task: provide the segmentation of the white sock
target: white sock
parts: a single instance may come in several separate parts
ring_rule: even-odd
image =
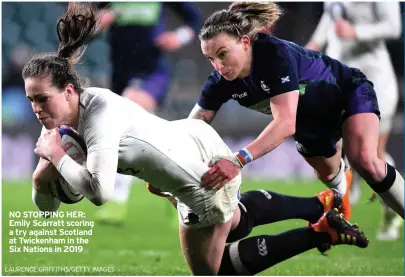
[[[344,173],[345,167],[345,163],[343,159],[341,159],[341,162],[339,170],[337,174],[331,181],[323,182],[326,186],[330,188],[334,188],[338,190],[341,195],[344,196],[346,192],[347,187],[347,183],[346,176]]]
[[[122,202],[126,202],[128,199],[130,192],[130,188],[134,179],[134,177],[129,175],[125,175],[117,173],[116,176],[115,186],[114,195],[114,200],[117,201]]]
[[[389,206],[398,214],[403,218],[404,218],[404,180],[397,170],[395,170],[396,174],[396,177],[394,182],[390,189],[387,191],[382,193],[378,193],[379,195],[385,203]]]
[[[385,217],[393,218],[392,222],[398,222],[398,218],[397,218],[391,214],[394,213],[396,214],[385,202],[381,201],[381,203],[383,207],[384,211],[383,215],[385,220]],[[387,151],[385,154],[385,161],[392,166],[395,167],[395,162],[392,157]],[[398,215],[397,217],[399,217]],[[396,223],[395,225],[397,225]]]

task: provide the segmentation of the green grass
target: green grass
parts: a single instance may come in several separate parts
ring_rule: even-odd
[[[36,210],[31,200],[31,190],[29,184],[3,183],[2,190],[3,205],[2,210],[3,241],[2,246],[2,275],[37,275],[41,273],[15,273],[7,272],[11,267],[22,266],[71,266],[110,267],[113,272],[70,272],[52,271],[40,275],[189,275],[189,271],[185,263],[180,250],[177,231],[170,216],[169,204],[164,200],[149,194],[141,183],[133,186],[129,208],[128,219],[122,227],[96,224],[89,242],[81,253],[9,253],[10,230],[17,227],[9,227],[9,212]],[[346,246],[336,247],[330,251],[328,257],[321,256],[316,250],[312,250],[279,264],[264,272],[260,275],[404,275],[403,245],[403,234],[397,242],[380,242],[375,240],[376,230],[380,220],[381,208],[379,204],[367,204],[367,197],[370,191],[368,187],[364,186],[362,202],[353,208],[353,216],[351,221],[359,224],[371,241],[368,249],[362,249]],[[300,196],[310,196],[324,189],[322,184],[287,184],[275,182],[253,182],[245,183],[243,190],[262,188],[288,194]],[[276,234],[291,229],[305,226],[306,222],[299,220],[289,220],[255,229],[251,235],[266,234]],[[92,220],[98,207],[94,206],[89,201],[85,200],[75,205],[63,205],[60,210],[77,210],[86,212],[86,220]]]

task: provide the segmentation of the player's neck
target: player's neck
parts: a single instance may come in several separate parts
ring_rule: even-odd
[[[244,66],[240,74],[239,73],[239,78],[244,78],[248,76],[249,76],[251,70],[252,64],[252,48],[250,48],[248,55],[247,53],[247,58],[245,62]]]
[[[79,122],[80,113],[79,100],[79,95],[75,95],[76,100],[75,98],[74,100],[70,106],[70,111],[68,116],[66,119],[66,123],[64,124],[68,125],[76,130],[77,130]]]

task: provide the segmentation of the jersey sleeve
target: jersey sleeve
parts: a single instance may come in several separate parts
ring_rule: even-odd
[[[186,24],[192,28],[197,35],[199,33],[202,26],[202,22],[203,20],[202,15],[199,9],[196,5],[195,3],[189,2],[174,2],[166,4],[184,20]]]
[[[270,95],[273,96],[296,90],[299,90],[298,71],[297,60],[293,56],[289,47],[285,44],[278,44],[271,50],[272,54],[269,60],[267,61],[270,66],[268,72],[270,73],[267,79],[269,83],[270,89]],[[298,45],[294,45],[295,47],[299,47]]]
[[[117,117],[121,113],[114,110],[105,103],[102,103],[97,106],[92,108],[88,107],[90,110],[85,113],[83,122],[84,126],[84,139],[86,143],[88,153],[85,167],[79,164],[67,155],[64,155],[57,166],[58,170],[68,183],[74,188],[95,204],[100,205],[104,203],[112,197],[117,169],[119,144],[122,132],[121,123],[122,119]]]
[[[218,72],[213,72],[206,80],[203,86],[198,102],[198,104],[201,108],[212,111],[218,111],[222,105],[229,100],[226,96],[226,92],[223,88],[224,86],[220,84],[220,76]]]
[[[392,2],[375,2],[376,7],[376,11],[377,21],[370,24],[359,24],[354,26],[356,31],[357,38],[361,41],[370,41],[380,39],[390,39],[399,38],[401,34],[401,18],[400,3]]]

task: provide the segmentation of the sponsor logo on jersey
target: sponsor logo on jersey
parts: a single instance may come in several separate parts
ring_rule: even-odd
[[[235,99],[240,99],[245,97],[248,96],[247,92],[244,92],[240,94],[232,94],[232,98]]]

